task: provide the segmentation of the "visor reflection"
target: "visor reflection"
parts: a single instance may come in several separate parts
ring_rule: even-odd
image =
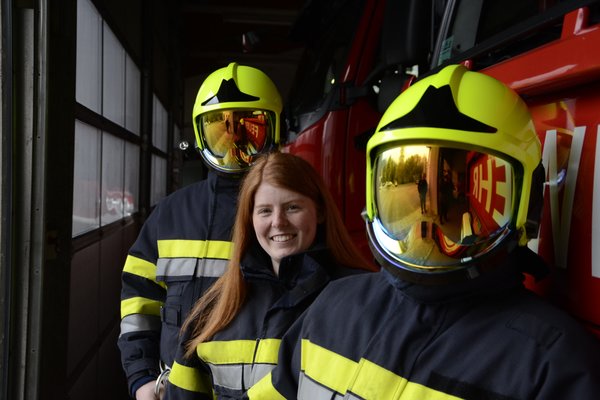
[[[456,265],[456,260],[476,256],[484,252],[500,238],[512,219],[513,173],[511,165],[506,161],[495,156],[478,152],[444,147],[422,145],[418,146],[403,146],[384,151],[377,158],[374,171],[375,177],[375,202],[378,224],[374,224],[374,230],[380,244],[389,252],[405,262],[422,266],[433,266]]]
[[[267,139],[271,136],[274,120],[270,112],[261,110],[219,110],[200,115],[197,120],[198,128],[202,133],[207,147],[215,157],[227,157],[236,153],[236,157],[252,156],[261,152],[267,143]]]

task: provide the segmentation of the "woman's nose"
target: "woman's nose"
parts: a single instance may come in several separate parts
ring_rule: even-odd
[[[282,227],[287,225],[288,224],[288,220],[286,215],[284,211],[280,210],[273,213],[273,215],[272,226],[277,227]]]

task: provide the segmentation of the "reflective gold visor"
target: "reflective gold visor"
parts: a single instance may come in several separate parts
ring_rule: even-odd
[[[236,109],[234,110],[218,110],[205,113],[197,117],[196,121],[198,132],[200,132],[207,148],[216,157],[224,157],[233,151],[240,152],[247,156],[252,156],[261,152],[268,143],[274,132],[275,117],[271,111]]]
[[[434,145],[412,145],[397,147],[383,151],[376,158],[374,167],[373,194],[376,216],[372,228],[379,246],[389,255],[407,265],[417,268],[450,268],[490,250],[507,234],[510,223],[513,219],[514,169],[508,161],[491,154]]]

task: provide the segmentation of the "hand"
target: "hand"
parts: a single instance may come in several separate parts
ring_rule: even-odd
[[[155,395],[155,390],[156,380],[153,380],[143,385],[135,392],[136,400],[158,400],[158,399]]]

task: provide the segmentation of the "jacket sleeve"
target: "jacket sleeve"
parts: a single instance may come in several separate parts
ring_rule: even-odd
[[[179,341],[175,359],[167,382],[164,400],[213,400],[213,394],[212,385],[208,367],[197,357],[185,358],[185,345],[189,338],[188,332],[183,332]]]
[[[289,329],[282,339],[279,351],[277,365],[269,374],[264,377],[247,391],[244,399],[257,400],[278,400],[293,399],[297,398],[298,382],[301,370],[301,335],[305,312]]]
[[[164,283],[156,281],[157,242],[156,237],[158,207],[150,216],[144,225],[136,241],[130,250],[122,272],[122,282],[120,310],[121,315],[120,334],[118,340],[118,344],[121,354],[121,362],[126,375],[130,394],[134,396],[133,390],[141,380],[149,381],[148,377],[156,378],[159,373],[161,323],[160,310],[164,302],[166,287]]]

